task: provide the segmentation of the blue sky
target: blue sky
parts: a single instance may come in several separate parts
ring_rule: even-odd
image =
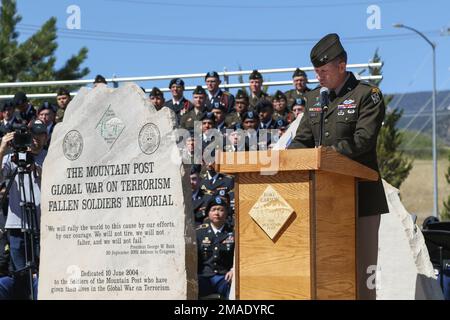
[[[367,63],[377,47],[385,63],[382,90],[387,93],[410,92],[432,89],[432,62],[431,47],[423,39],[407,30],[393,28],[392,23],[401,22],[422,31],[437,44],[437,86],[439,90],[450,89],[450,35],[442,36],[440,30],[450,28],[450,0],[381,0],[377,1],[357,0],[205,0],[59,0],[18,0],[18,10],[23,19],[19,26],[22,40],[30,35],[32,31],[52,16],[57,17],[59,30],[57,58],[60,64],[83,45],[89,48],[89,56],[85,64],[92,70],[88,78],[92,78],[98,73],[108,77],[115,76],[124,77],[206,72],[212,70],[236,70],[240,64],[243,69],[284,68],[310,65],[309,53],[315,41],[330,32],[338,32],[349,55],[349,63]],[[81,11],[81,30],[66,30],[66,20],[70,17],[66,10],[71,5],[77,5]],[[381,28],[370,30],[367,26],[367,9],[371,4],[380,7]],[[163,86],[168,84],[146,82],[143,86],[151,87],[155,84]],[[269,80],[278,80],[277,76],[271,76]]]

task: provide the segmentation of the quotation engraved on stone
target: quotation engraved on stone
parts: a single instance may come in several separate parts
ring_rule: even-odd
[[[65,136],[63,140],[63,153],[67,159],[72,161],[78,159],[80,156],[82,152],[83,148],[83,140],[81,135],[78,131],[74,130],[68,132]]]
[[[286,201],[273,187],[269,185],[252,208],[249,213],[254,220],[272,240],[274,239],[291,216],[294,211],[293,209]]]
[[[155,124],[151,123],[147,123],[140,130],[138,139],[140,148],[142,152],[149,155],[153,153],[158,149],[160,142],[160,133],[158,128]]]
[[[125,127],[123,121],[116,117],[116,116],[110,105],[103,115],[96,127],[97,130],[109,146],[111,148],[117,140],[123,131]]]

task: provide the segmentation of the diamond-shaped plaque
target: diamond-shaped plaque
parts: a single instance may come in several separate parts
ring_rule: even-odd
[[[250,211],[249,214],[271,239],[274,239],[293,213],[295,211],[278,192],[273,187],[269,185],[262,194]]]
[[[96,127],[98,133],[102,136],[105,141],[109,146],[111,148],[123,131],[125,127],[123,121],[116,117],[116,116],[110,105],[103,115]]]

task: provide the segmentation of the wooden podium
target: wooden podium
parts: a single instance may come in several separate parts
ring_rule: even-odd
[[[221,152],[216,155],[216,172],[235,175],[236,243],[235,265],[236,299],[357,299],[356,275],[356,210],[357,206],[356,185],[357,179],[377,181],[378,173],[328,148],[317,148],[276,151],[242,152]]]

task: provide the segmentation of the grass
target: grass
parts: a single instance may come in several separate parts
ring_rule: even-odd
[[[418,215],[418,219],[417,223],[421,225],[424,219],[432,214],[433,204],[433,165],[431,160],[425,159],[414,159],[413,167],[408,177],[403,183],[400,188],[400,195],[403,204],[409,213]],[[445,174],[449,165],[449,162],[447,158],[438,159],[438,194],[439,210],[441,210],[443,206],[443,202],[450,194],[450,187],[445,178]]]

